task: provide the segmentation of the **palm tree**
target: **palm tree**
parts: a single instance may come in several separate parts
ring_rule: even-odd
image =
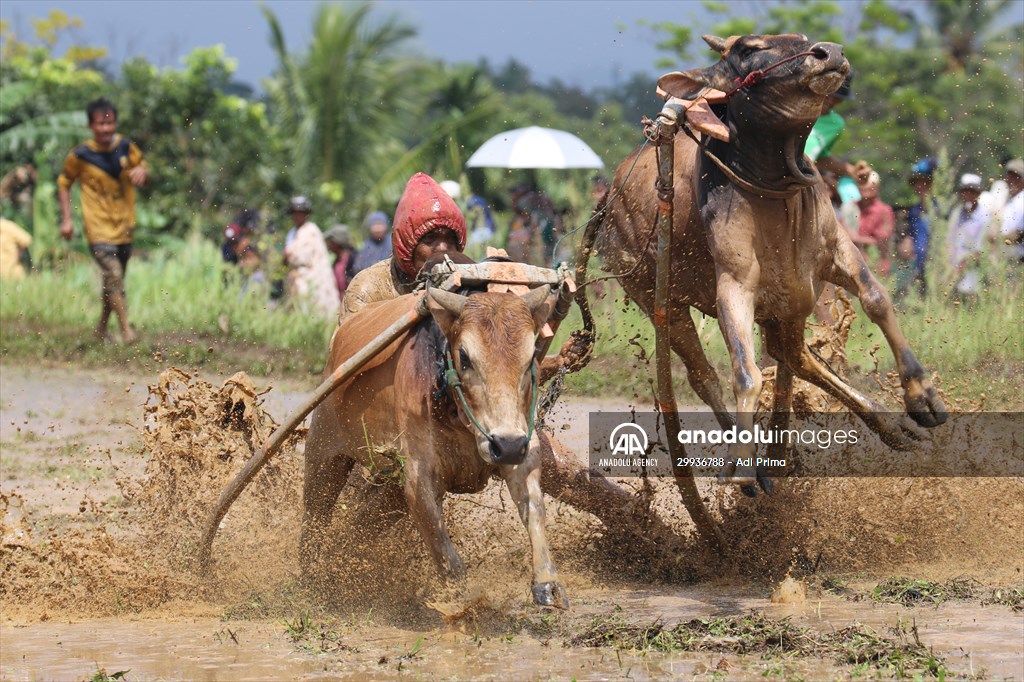
[[[415,35],[414,29],[391,17],[373,25],[370,21],[370,5],[363,3],[356,5],[321,5],[315,16],[313,34],[307,54],[295,57],[288,53],[279,23],[269,8],[261,7],[271,30],[271,42],[279,61],[279,71],[267,85],[274,112],[286,140],[290,140],[291,175],[297,187],[313,188],[323,183],[342,183],[347,194],[360,196],[379,161],[382,146],[399,133],[409,104],[403,100],[402,83],[408,81],[407,72],[415,66],[398,58],[398,50],[406,40]]]
[[[416,115],[421,124],[405,138],[412,146],[392,164],[370,191],[374,196],[397,196],[408,177],[415,172],[424,171],[441,178],[457,179],[464,171],[464,164],[470,154],[491,135],[492,118],[500,111],[501,100],[481,67],[464,65],[448,70],[439,65],[430,77],[423,81],[422,92],[423,110]]]

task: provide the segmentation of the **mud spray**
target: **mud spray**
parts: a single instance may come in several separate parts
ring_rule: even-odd
[[[169,369],[150,387],[140,431],[147,463],[143,474],[118,478],[125,503],[114,510],[83,500],[96,522],[87,527],[55,528],[25,512],[25,502],[16,494],[0,498],[3,513],[0,598],[7,618],[32,621],[60,617],[94,617],[159,609],[189,613],[204,605],[238,617],[265,618],[311,607],[395,617],[408,624],[429,625],[459,617],[468,610],[506,612],[528,600],[530,546],[506,491],[495,481],[479,495],[449,496],[444,505],[454,540],[470,568],[470,581],[456,590],[444,589],[406,512],[400,491],[401,471],[354,470],[336,510],[333,526],[322,538],[328,559],[317,582],[300,575],[296,559],[301,513],[301,431],[259,475],[226,516],[215,547],[215,568],[209,577],[195,573],[194,554],[202,523],[222,490],[276,424],[264,408],[262,395],[242,372],[217,387],[178,369]],[[785,480],[774,495],[750,501],[712,483],[703,483],[706,500],[721,521],[730,551],[728,556],[710,556],[695,538],[671,481],[628,481],[678,537],[653,544],[620,529],[610,533],[592,517],[556,500],[549,500],[549,538],[567,586],[612,586],[621,581],[656,581],[667,584],[732,576],[767,585],[790,575],[858,572],[885,575],[898,568],[927,565],[931,576],[977,571],[1007,577],[1020,566],[1024,481],[1013,479],[843,479]],[[797,393],[823,409],[825,399],[804,385]]]

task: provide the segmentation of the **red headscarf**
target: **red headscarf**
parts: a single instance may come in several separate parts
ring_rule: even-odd
[[[460,252],[464,249],[466,241],[465,219],[456,204],[438,183],[424,173],[416,173],[408,182],[396,210],[392,237],[394,258],[400,270],[409,275],[416,275],[413,263],[413,252],[420,239],[429,232],[442,227],[450,228],[456,233]]]

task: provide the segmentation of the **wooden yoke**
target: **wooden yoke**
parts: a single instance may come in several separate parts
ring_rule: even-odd
[[[655,333],[656,393],[658,409],[664,421],[669,455],[672,462],[674,478],[683,502],[693,521],[699,534],[717,551],[723,550],[724,541],[720,530],[703,503],[690,467],[680,465],[685,455],[683,445],[679,442],[680,422],[673,387],[672,378],[668,296],[673,232],[674,170],[674,138],[679,129],[680,118],[687,115],[687,102],[670,97],[658,118],[649,124],[645,134],[656,146],[658,165],[658,179],[655,187],[658,197],[657,226],[656,279],[655,298],[652,319]]]

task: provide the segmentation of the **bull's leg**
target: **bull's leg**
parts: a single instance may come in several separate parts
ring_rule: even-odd
[[[501,466],[500,471],[530,538],[533,563],[532,595],[536,604],[566,609],[569,605],[565,589],[558,581],[557,572],[551,557],[545,531],[545,507],[541,488],[540,443],[536,434],[531,441],[529,452],[523,463],[513,466]]]
[[[544,493],[598,518],[606,528],[628,533],[631,541],[638,540],[652,544],[663,543],[674,536],[672,530],[647,508],[642,509],[643,517],[635,513],[641,500],[604,477],[590,475],[588,468],[582,465],[573,452],[557,439],[544,432],[538,432],[541,463],[541,488]],[[644,533],[637,535],[638,522],[643,525]]]
[[[446,528],[441,503],[445,491],[437,488],[437,478],[431,468],[420,458],[409,457],[406,464],[406,481],[404,489],[409,512],[423,539],[435,564],[447,580],[460,580],[466,576],[466,567],[453,544]]]
[[[832,394],[860,417],[890,447],[903,450],[912,448],[923,436],[918,427],[907,419],[892,419],[886,413],[884,407],[849,385],[808,349],[804,340],[805,320],[789,320],[781,325],[779,333],[787,364],[798,377],[816,385]]]
[[[719,312],[719,324],[731,358],[736,402],[736,423],[741,432],[748,431],[752,433],[755,410],[762,383],[761,373],[755,361],[753,332],[754,316],[753,286],[741,283],[728,273],[721,273],[718,279],[717,296],[717,305]],[[744,486],[755,485],[756,473],[753,463],[756,447],[752,439],[747,443],[730,444],[728,462],[719,475],[719,480]]]
[[[681,312],[672,316],[669,329],[670,344],[673,351],[683,360],[687,370],[687,377],[691,387],[704,402],[712,408],[720,425],[724,428],[731,428],[733,420],[726,407],[722,394],[721,384],[715,370],[708,361],[692,318],[692,310],[687,306],[685,314]]]
[[[300,564],[304,573],[310,574],[319,558],[319,536],[328,526],[337,499],[355,462],[341,453],[341,440],[336,416],[329,409],[319,408],[314,411],[306,441],[303,501],[304,509],[300,539]]]
[[[915,422],[922,426],[933,427],[945,422],[948,416],[944,403],[926,376],[923,368],[910,348],[899,327],[892,304],[886,292],[868,268],[862,254],[850,240],[841,234],[838,248],[833,260],[832,272],[825,278],[842,287],[860,299],[862,308],[871,320],[881,329],[893,353],[903,389],[906,411]]]

